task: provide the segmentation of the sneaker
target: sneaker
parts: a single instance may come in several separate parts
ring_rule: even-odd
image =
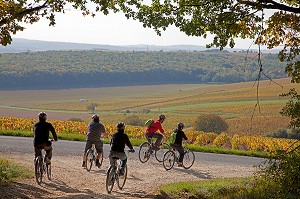
[[[46,165],[50,165],[51,163],[50,159],[46,157],[45,160]]]
[[[99,169],[101,167],[101,163],[100,162],[96,162],[96,165]]]
[[[182,162],[178,162],[178,167],[183,167],[183,163]]]
[[[86,167],[86,165],[85,161],[83,161],[82,166],[82,167]]]
[[[125,172],[124,173],[124,169],[119,169],[119,174],[118,172],[119,176],[123,176]]]

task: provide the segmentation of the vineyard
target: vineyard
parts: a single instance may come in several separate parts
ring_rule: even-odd
[[[192,144],[202,146],[210,146],[219,147],[237,150],[245,150],[267,152],[274,152],[277,150],[289,150],[300,145],[300,143],[290,139],[270,138],[258,136],[241,136],[235,133],[233,136],[223,133],[219,135],[215,133],[207,133],[195,131],[188,129],[185,132],[187,136],[192,142]],[[27,131],[32,131],[33,126],[36,121],[37,120],[26,118],[4,117],[0,117],[0,130]],[[86,122],[63,121],[57,120],[49,120],[55,128],[58,134],[62,133],[77,134],[86,134],[87,130],[88,123]],[[130,138],[144,139],[144,127],[126,126],[126,132]],[[107,136],[110,137],[116,130],[115,126],[106,124],[105,127],[107,132]],[[166,140],[170,134],[171,133],[167,133]]]

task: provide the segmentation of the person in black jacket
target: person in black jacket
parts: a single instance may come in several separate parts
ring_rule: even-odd
[[[174,133],[176,133],[176,137],[174,143],[171,143],[170,146],[179,152],[180,156],[178,162],[178,166],[181,167],[182,167],[183,164],[182,164],[184,156],[184,150],[182,146],[182,140],[185,139],[183,140],[188,140],[188,139],[183,131],[184,125],[182,122],[179,122],[177,126],[177,129],[174,130]]]
[[[51,164],[52,152],[52,144],[50,140],[49,142],[49,132],[51,132],[53,137],[55,141],[58,141],[56,132],[54,128],[51,123],[46,122],[47,116],[48,115],[44,112],[40,112],[38,115],[39,119],[39,122],[35,123],[33,127],[34,135],[34,141],[33,141],[35,152],[35,157],[37,157],[41,155],[41,151],[43,148],[46,152],[46,159],[45,157],[46,164]]]
[[[124,169],[126,165],[127,161],[127,157],[124,150],[126,144],[130,148],[130,152],[134,152],[133,146],[132,145],[127,135],[127,134],[124,133],[125,129],[125,123],[121,122],[117,124],[117,133],[113,134],[110,143],[111,149],[109,154],[110,164],[111,165],[113,165],[115,160],[114,158],[117,158],[121,160],[120,174],[121,176],[124,172]]]

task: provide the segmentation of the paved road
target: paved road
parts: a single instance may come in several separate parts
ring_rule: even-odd
[[[195,164],[199,164],[203,163],[212,165],[217,164],[227,165],[248,166],[253,166],[258,165],[264,160],[261,158],[251,157],[232,155],[195,152],[196,160]],[[34,154],[33,145],[33,138],[23,137],[0,136],[0,153],[7,153],[5,154],[14,153],[19,153]],[[85,144],[84,142],[72,141],[59,140],[58,142],[53,142],[53,155],[58,155],[62,156],[66,155],[73,156],[82,156],[83,151]],[[105,144],[104,147],[104,157],[108,157],[109,145]],[[138,159],[138,147],[135,147],[136,152],[129,157]]]

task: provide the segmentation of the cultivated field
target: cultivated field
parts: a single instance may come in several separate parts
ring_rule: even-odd
[[[279,112],[286,103],[288,99],[283,97],[279,97],[280,94],[289,91],[290,88],[300,89],[300,85],[290,83],[290,79],[278,79],[271,81],[260,81],[259,86],[257,91],[257,82],[240,83],[221,85],[205,84],[138,86],[126,87],[92,88],[57,90],[44,90],[0,91],[0,116],[12,116],[17,117],[36,118],[38,111],[47,111],[49,119],[67,120],[71,118],[79,118],[89,121],[91,114],[87,110],[87,106],[93,103],[98,103],[96,113],[100,115],[103,123],[113,124],[123,119],[129,115],[137,115],[144,121],[150,118],[155,118],[158,114],[163,113],[167,115],[167,119],[164,124],[165,128],[170,129],[174,128],[179,121],[185,122],[187,127],[192,127],[197,116],[203,114],[217,114],[225,118],[229,125],[229,129],[228,134],[253,135],[261,135],[280,128],[287,128],[290,120],[281,116]]]

